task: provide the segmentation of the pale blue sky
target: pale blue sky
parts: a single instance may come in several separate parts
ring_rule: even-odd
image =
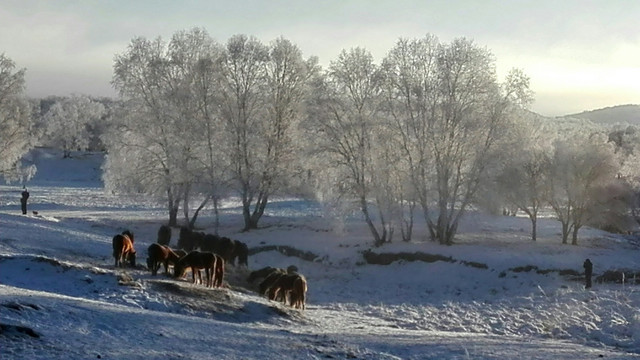
[[[81,94],[116,96],[110,84],[114,55],[125,51],[130,40],[136,36],[168,38],[177,31],[203,26],[218,42],[225,42],[231,35],[241,33],[255,36],[266,43],[281,35],[297,44],[307,56],[318,56],[323,66],[337,57],[341,50],[357,46],[366,47],[379,62],[399,37],[418,38],[430,32],[447,42],[457,37],[467,37],[494,52],[500,77],[513,67],[522,68],[530,77],[536,100],[531,109],[544,115],[560,115],[620,104],[640,103],[640,1],[634,0],[474,0],[438,0],[354,1],[344,0],[252,1],[248,0],[218,1],[55,0],[0,0],[0,51],[16,62],[18,67],[27,69],[27,93],[32,96]]]

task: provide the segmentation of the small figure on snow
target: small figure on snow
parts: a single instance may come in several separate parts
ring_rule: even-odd
[[[25,215],[27,214],[27,200],[29,197],[29,193],[27,189],[23,185],[23,192],[21,193],[22,197],[21,198],[21,202],[22,214]]]
[[[585,289],[587,289],[591,288],[592,284],[592,278],[591,280],[592,274],[593,263],[588,258],[584,261],[583,266],[585,270],[585,281],[586,281],[585,285]]]

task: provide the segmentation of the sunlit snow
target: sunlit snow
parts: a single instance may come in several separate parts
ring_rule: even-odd
[[[39,149],[30,156],[39,168],[35,178],[26,185],[31,193],[28,216],[20,215],[20,185],[0,185],[0,348],[0,359],[480,359],[620,359],[640,357],[640,289],[628,278],[624,284],[595,282],[592,290],[584,290],[581,265],[586,257],[593,261],[595,278],[607,270],[626,269],[640,270],[639,243],[634,238],[586,228],[580,231],[579,246],[561,245],[559,222],[549,218],[539,220],[538,242],[529,241],[529,220],[523,217],[492,216],[471,211],[462,223],[454,246],[442,246],[426,240],[424,228],[418,223],[414,243],[397,240],[373,251],[380,253],[422,252],[450,257],[451,261],[423,262],[397,261],[387,265],[368,265],[362,253],[371,249],[372,238],[357,214],[345,220],[343,229],[335,231],[336,220],[325,215],[317,203],[294,198],[276,199],[270,204],[258,230],[243,233],[237,201],[224,201],[220,234],[248,243],[249,249],[267,245],[285,245],[317,255],[315,262],[269,250],[249,256],[249,269],[228,266],[225,289],[210,289],[160,274],[153,276],[145,268],[114,269],[110,238],[127,228],[134,232],[139,264],[145,264],[147,246],[155,241],[158,227],[167,221],[166,207],[142,196],[121,196],[104,193],[100,177],[101,154],[75,154],[73,159],[63,159],[55,152]],[[253,285],[246,282],[248,272],[266,266],[284,267],[295,265],[309,282],[308,305],[304,312],[270,301],[256,293]],[[213,230],[213,210],[207,208],[197,221],[202,232]],[[179,229],[173,229],[171,245],[176,246]],[[574,270],[575,275],[560,275],[559,270]],[[484,264],[486,268],[469,265]]]

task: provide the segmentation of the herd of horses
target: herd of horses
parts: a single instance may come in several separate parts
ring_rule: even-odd
[[[225,264],[235,265],[248,267],[248,246],[242,242],[225,237],[195,231],[181,227],[176,249],[169,247],[172,232],[170,227],[162,225],[158,231],[157,242],[150,245],[147,249],[147,267],[155,277],[163,265],[165,275],[170,275],[169,269],[173,266],[173,277],[178,278],[184,278],[188,269],[191,271],[193,284],[202,284],[208,287],[222,287],[225,273]],[[306,303],[307,281],[305,277],[297,272],[297,268],[291,267],[286,269],[267,267],[249,273],[248,283],[256,283],[260,280],[258,290],[260,294],[266,296],[269,300],[280,301],[298,309],[305,309]],[[127,230],[114,236],[112,242],[115,267],[123,267],[127,264],[132,267],[136,267],[136,252],[134,248],[134,236],[131,231]],[[203,283],[201,271],[205,272],[205,278]]]

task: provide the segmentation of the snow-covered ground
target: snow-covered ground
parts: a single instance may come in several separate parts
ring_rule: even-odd
[[[470,213],[461,226],[456,245],[447,247],[428,241],[403,242],[399,239],[374,251],[382,253],[420,252],[451,257],[451,261],[425,262],[397,261],[389,265],[370,265],[364,261],[363,252],[370,249],[371,239],[364,223],[355,215],[338,228],[316,203],[297,199],[279,199],[269,205],[260,230],[242,233],[238,205],[232,201],[225,202],[220,233],[248,244],[252,248],[269,245],[285,245],[318,255],[314,262],[272,251],[260,252],[249,257],[249,269],[229,267],[224,289],[211,289],[161,275],[153,276],[146,269],[114,269],[110,238],[127,228],[134,232],[139,264],[145,264],[147,246],[155,241],[158,227],[168,219],[164,206],[141,197],[122,197],[104,193],[100,179],[100,154],[76,154],[74,159],[60,159],[58,154],[41,149],[31,154],[38,167],[37,177],[27,184],[30,194],[28,216],[20,215],[20,185],[0,185],[0,345],[0,359],[345,359],[623,359],[640,357],[640,288],[630,284],[595,284],[592,290],[584,290],[581,276],[560,276],[557,270],[572,270],[581,274],[584,258],[592,259],[595,276],[612,269],[640,269],[640,247],[631,239],[592,229],[581,231],[579,246],[561,245],[559,224],[553,219],[540,219],[538,242],[529,241],[529,221],[525,218]],[[264,299],[246,280],[249,271],[266,266],[286,267],[295,264],[309,281],[308,306],[303,312]],[[212,215],[209,209],[198,219],[203,231],[211,231]],[[539,271],[513,271],[527,265],[536,266]],[[179,229],[173,229],[171,244],[175,246]],[[416,240],[424,236],[424,229],[418,224]]]

